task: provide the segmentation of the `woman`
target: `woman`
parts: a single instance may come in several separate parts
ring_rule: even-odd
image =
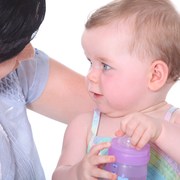
[[[71,119],[81,112],[90,111],[93,105],[90,100],[85,88],[84,77],[73,71],[49,57],[41,51],[34,49],[30,43],[31,39],[33,38],[44,18],[45,12],[45,0],[0,0],[0,143],[0,179],[13,179],[40,180],[45,178],[34,142],[31,129],[26,112],[26,107],[32,110],[62,122],[69,123]]]

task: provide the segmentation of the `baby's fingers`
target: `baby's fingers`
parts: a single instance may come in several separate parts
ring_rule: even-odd
[[[138,118],[136,118],[134,114],[134,117],[133,115],[129,115],[129,116],[122,118],[120,122],[120,128],[123,133],[129,136],[133,136],[131,135],[135,132],[134,131],[139,124],[139,122],[140,122]]]
[[[90,155],[95,155],[99,154],[100,151],[104,149],[109,148],[111,145],[111,143],[107,142],[103,143],[101,143],[93,146],[90,151],[89,154]]]
[[[96,159],[97,163],[96,161],[94,165],[102,164],[111,163],[115,162],[115,157],[111,155],[99,155],[97,161]]]
[[[145,127],[144,127],[140,125],[138,126],[137,126],[133,133],[131,137],[131,143],[133,146],[137,146],[137,143],[138,145],[140,141],[142,137],[143,137],[146,130]]]
[[[149,141],[151,137],[151,135],[148,130],[146,130],[143,135],[140,139],[136,146],[137,149],[140,149],[144,147]]]
[[[120,137],[124,135],[124,132],[120,129],[115,132],[115,136],[119,136]]]
[[[98,179],[101,178],[99,179],[103,178],[102,179],[112,180],[116,180],[117,179],[117,175],[110,172],[106,171],[102,169],[95,169],[95,172],[93,172],[94,176],[94,177],[98,177]]]
[[[109,143],[101,143],[97,145],[94,145],[87,156],[88,156],[89,162],[93,165],[97,166],[98,165],[107,163],[111,163],[115,161],[115,157],[114,156],[104,155],[99,155],[100,151],[110,147],[111,144]]]

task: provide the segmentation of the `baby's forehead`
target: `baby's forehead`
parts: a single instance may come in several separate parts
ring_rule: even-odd
[[[104,22],[97,24],[95,24],[92,26],[87,28],[86,26],[85,31],[100,31],[98,32],[104,31],[111,30],[113,34],[113,30],[116,34],[118,31],[119,35],[124,34],[129,34],[129,37],[132,33],[133,35],[134,29],[134,22],[135,22],[134,18],[115,18],[110,21]]]

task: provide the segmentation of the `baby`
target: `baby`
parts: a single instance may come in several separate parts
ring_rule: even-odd
[[[135,148],[140,149],[148,142],[151,146],[151,157],[148,168],[148,175],[147,179],[159,180],[160,179],[171,179],[176,180],[180,179],[180,158],[179,154],[180,150],[180,110],[171,105],[166,102],[167,93],[180,76],[180,17],[169,0],[115,0],[99,9],[92,14],[87,21],[85,30],[82,37],[82,45],[86,56],[91,65],[90,69],[87,76],[87,88],[91,97],[96,105],[94,113],[84,114],[78,117],[68,126],[65,134],[61,157],[60,158],[56,169],[53,175],[53,179],[94,180],[101,178],[108,179],[117,179],[116,175],[106,171],[102,168],[104,164],[116,161],[114,156],[107,156],[107,152],[105,149],[109,147],[111,141],[115,134],[121,136],[125,134],[131,138],[131,143]]]

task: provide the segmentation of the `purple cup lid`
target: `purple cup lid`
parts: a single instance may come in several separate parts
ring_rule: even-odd
[[[112,139],[111,146],[108,151],[109,156],[110,155],[114,155],[116,158],[116,162],[123,164],[130,165],[134,165],[138,166],[147,164],[150,158],[150,145],[148,144],[145,145],[142,149],[138,150],[131,146],[130,143],[130,139],[126,136],[122,136],[124,137],[117,137]]]

